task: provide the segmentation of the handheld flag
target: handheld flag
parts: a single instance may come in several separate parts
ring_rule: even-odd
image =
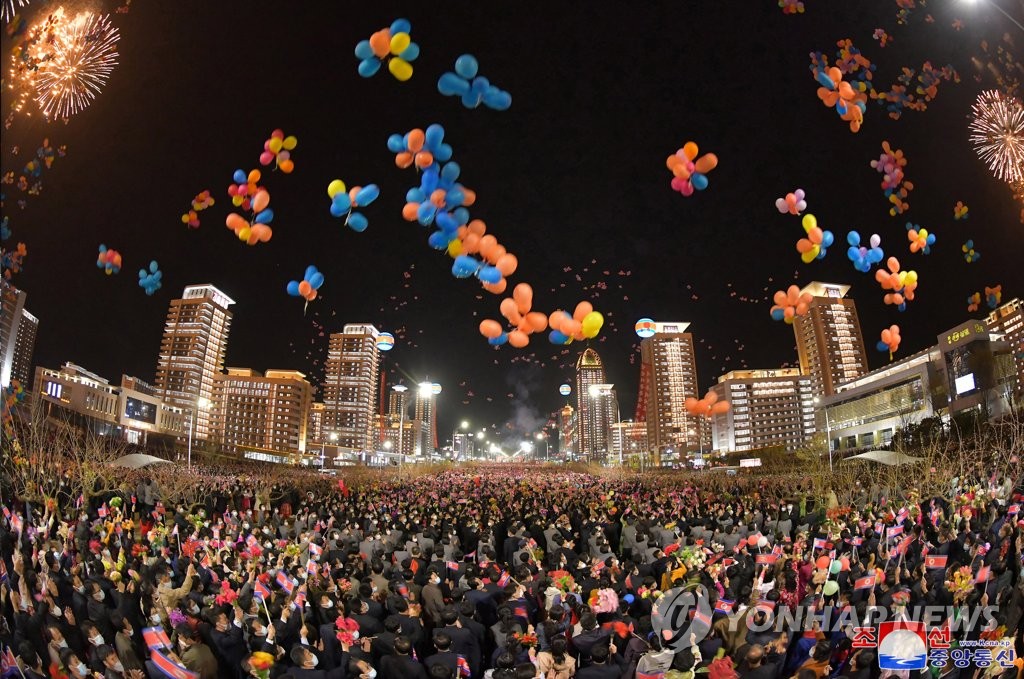
[[[931,569],[946,568],[948,557],[945,555],[932,555],[925,558],[925,565],[927,569]]]
[[[164,648],[171,649],[172,646],[167,634],[163,627],[151,627],[142,629],[142,634],[148,650]]]
[[[854,586],[854,590],[873,589],[876,583],[876,575],[870,575],[868,576],[862,577],[855,580]]]
[[[198,679],[199,673],[192,672],[179,665],[156,649],[151,651],[151,661],[165,676],[171,679]]]
[[[277,583],[286,593],[291,594],[295,586],[293,582],[284,571],[278,571],[276,578]]]

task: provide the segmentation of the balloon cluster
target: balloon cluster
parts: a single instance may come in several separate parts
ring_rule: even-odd
[[[872,91],[869,95],[887,109],[889,117],[895,120],[900,119],[904,110],[925,111],[929,102],[937,96],[939,83],[944,80],[959,83],[961,78],[951,64],[938,69],[926,62],[922,65],[920,73],[908,67],[903,67],[900,75],[888,91]]]
[[[883,48],[887,46],[887,44],[893,41],[892,36],[887,33],[884,29],[880,28],[876,28],[873,33],[872,37],[879,42],[879,46]]]
[[[656,324],[652,319],[644,317],[638,320],[635,325],[635,331],[638,336],[642,338],[646,338],[654,336],[658,330]]]
[[[24,257],[27,256],[27,246],[20,241],[15,248],[11,250],[0,248],[0,271],[2,271],[4,280],[10,280],[14,274],[19,273],[23,266]]]
[[[672,189],[687,197],[693,194],[694,190],[701,191],[707,188],[708,184],[707,174],[718,165],[718,157],[712,153],[708,153],[698,158],[699,148],[695,142],[690,141],[666,159],[666,166],[673,174],[671,185]]]
[[[882,141],[883,152],[878,159],[870,162],[871,166],[884,176],[880,186],[891,205],[889,212],[892,217],[904,212],[909,209],[909,203],[905,201],[909,193],[914,187],[912,183],[905,180],[904,168],[908,163],[901,149],[893,150],[888,141]]]
[[[782,214],[798,215],[807,209],[806,194],[802,189],[798,189],[791,193],[787,193],[786,196],[776,199],[775,204],[778,211]]]
[[[489,108],[500,111],[507,110],[511,104],[511,95],[491,84],[487,78],[477,75],[479,66],[475,56],[468,54],[464,54],[457,58],[455,65],[455,72],[445,72],[438,80],[437,89],[444,96],[459,96],[464,107],[470,109],[476,108],[482,103]]]
[[[773,298],[774,304],[770,310],[771,317],[777,321],[784,321],[788,324],[792,324],[796,316],[805,316],[814,297],[808,292],[801,293],[800,289],[795,285],[791,285],[787,290],[780,290],[776,291]]]
[[[426,132],[418,128],[413,129],[405,135],[393,134],[388,139],[387,145],[390,151],[396,154],[395,163],[398,168],[405,169],[413,165],[420,169],[430,167],[435,161],[448,162],[452,155],[452,147],[443,141],[444,135],[444,128],[438,124],[434,124],[427,127]]]
[[[533,297],[532,287],[525,283],[519,283],[513,290],[513,295],[502,300],[500,307],[500,313],[515,329],[506,333],[499,322],[491,320],[481,321],[479,328],[481,333],[493,347],[508,343],[515,348],[523,348],[529,344],[529,335],[542,331],[547,327],[548,319],[544,313],[532,311]]]
[[[969,219],[969,208],[961,201],[957,201],[953,209],[954,220],[959,221]]]
[[[857,92],[851,84],[843,80],[843,74],[839,67],[834,66],[825,70],[815,70],[815,77],[820,86],[817,91],[817,96],[827,107],[834,108],[841,119],[849,123],[850,130],[854,133],[858,132],[863,122],[863,117],[866,107],[867,96],[861,92]]]
[[[102,243],[98,249],[98,256],[96,262],[97,267],[104,270],[107,275],[116,274],[120,271],[122,264],[122,258],[120,253],[113,249],[109,249]]]
[[[369,40],[360,41],[355,47],[354,54],[360,61],[357,72],[364,78],[370,78],[378,72],[382,64],[387,62],[389,71],[398,80],[403,82],[409,80],[413,73],[412,62],[418,58],[420,51],[419,46],[410,40],[411,24],[408,20],[400,18],[394,21],[389,28],[384,28],[372,34]]]
[[[162,273],[157,262],[153,259],[149,264],[148,269],[140,269],[138,273],[139,280],[138,285],[143,288],[147,296],[151,296],[162,287]]]
[[[566,311],[557,310],[549,316],[549,326],[551,330],[549,334],[549,341],[556,345],[568,345],[574,340],[579,341],[596,338],[603,326],[604,318],[602,314],[594,310],[591,302],[581,301],[575,308],[571,317]]]
[[[308,265],[304,273],[303,279],[301,282],[293,280],[287,284],[287,293],[291,296],[302,297],[307,303],[317,298],[319,288],[323,285],[325,279],[322,273],[318,271],[317,267],[313,265]]]
[[[901,342],[900,329],[898,325],[891,325],[890,327],[881,331],[880,338],[875,347],[881,352],[889,352],[890,361],[897,350]]]
[[[808,237],[799,239],[796,245],[797,251],[801,253],[801,260],[805,263],[809,263],[817,259],[823,259],[827,253],[827,248],[833,244],[834,238],[832,232],[818,228],[816,217],[812,214],[807,214],[802,219],[801,224]]]
[[[269,241],[272,236],[272,230],[270,226],[274,216],[273,210],[269,208],[270,196],[269,192],[263,188],[259,188],[251,198],[250,206],[253,217],[251,221],[237,213],[230,213],[226,219],[226,226],[235,233],[236,237],[251,246]],[[239,169],[235,174],[236,181],[240,181],[238,177],[244,178],[244,173]]]
[[[927,229],[921,228],[919,225],[907,222],[906,226],[908,233],[909,248],[911,253],[921,252],[926,255],[930,254],[931,250],[931,246],[935,243],[936,237],[933,233],[929,233]]]
[[[991,288],[986,286],[984,290],[985,299],[987,304],[990,309],[995,309],[1001,304],[1001,285],[997,285]]]
[[[967,310],[969,313],[978,311],[981,301],[981,293],[976,292],[967,298]]]
[[[878,234],[871,235],[869,242],[870,247],[861,246],[861,235],[856,231],[850,231],[847,237],[847,241],[850,246],[847,251],[848,258],[853,264],[855,269],[863,273],[869,273],[872,267],[882,261],[884,254],[880,246],[881,240]]]
[[[884,302],[888,305],[896,305],[901,312],[906,310],[906,302],[914,300],[916,289],[918,285],[918,276],[915,270],[905,271],[900,269],[900,264],[897,258],[889,257],[886,262],[886,269],[879,268],[875,273],[876,280],[884,290],[892,291],[884,295]]]
[[[294,164],[290,157],[290,153],[297,145],[297,137],[290,135],[286,137],[282,129],[275,129],[272,133],[270,138],[264,141],[264,148],[259,157],[259,161],[262,166],[267,166],[274,162],[276,168],[289,175],[294,170]]]
[[[804,13],[805,9],[804,3],[800,0],[778,0],[778,5],[782,10],[784,14],[790,15],[800,13]]]
[[[233,206],[240,207],[246,211],[250,210],[253,197],[263,187],[258,184],[262,177],[261,172],[257,169],[252,170],[247,174],[241,169],[236,169],[233,174],[232,183],[228,185],[227,193],[231,197]]]
[[[204,190],[193,198],[191,205],[191,210],[181,215],[181,221],[189,227],[194,229],[200,227],[200,222],[198,213],[216,204],[209,190]]]
[[[484,289],[494,294],[501,294],[507,287],[506,277],[511,276],[518,269],[518,258],[501,245],[494,236],[486,233],[486,224],[481,220],[475,219],[465,226],[460,226],[456,232],[456,239],[447,245],[448,254],[454,255],[452,274],[459,279],[474,276],[480,281]],[[434,232],[432,246],[439,250],[446,235],[441,232]],[[479,254],[481,261],[472,256]],[[440,233],[443,237],[437,238]]]
[[[26,399],[27,393],[18,379],[12,379],[9,385],[3,388],[2,395],[2,425],[5,433],[8,437],[13,438],[15,434],[14,430],[13,415],[15,407]]]
[[[713,415],[728,412],[731,404],[727,401],[719,401],[718,396],[714,391],[709,390],[703,398],[699,399],[692,397],[685,398],[684,407],[689,414],[696,416],[701,416],[707,419],[711,419]]]
[[[379,187],[375,184],[370,184],[365,187],[355,186],[347,190],[344,182],[339,179],[334,179],[328,184],[327,193],[332,202],[329,210],[331,215],[339,218],[344,217],[346,225],[356,232],[364,232],[368,226],[368,219],[360,212],[354,211],[356,207],[362,208],[372,204],[379,195]]]
[[[976,263],[980,258],[981,254],[975,250],[975,247],[972,239],[969,239],[963,244],[961,249],[964,254],[965,261],[968,263]]]

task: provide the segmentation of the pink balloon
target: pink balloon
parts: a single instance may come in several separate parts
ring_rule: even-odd
[[[277,155],[277,160],[279,164],[282,163],[290,158],[290,152],[286,150],[281,150]]]
[[[259,161],[261,165],[266,166],[272,162],[274,158],[274,154],[269,151],[265,151],[260,154]]]
[[[255,212],[260,212],[266,208],[269,204],[270,198],[269,194],[266,190],[260,189],[255,195],[253,199],[252,207]]]

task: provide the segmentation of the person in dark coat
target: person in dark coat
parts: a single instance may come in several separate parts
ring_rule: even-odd
[[[377,679],[430,679],[423,665],[415,661],[410,655],[412,648],[411,640],[403,636],[399,636],[394,641],[395,655],[389,655],[382,658],[378,671]]]

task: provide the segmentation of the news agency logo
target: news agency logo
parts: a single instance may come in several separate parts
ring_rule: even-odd
[[[713,611],[705,588],[698,583],[669,589],[652,607],[651,621],[654,632],[659,636],[663,648],[668,648],[677,653],[698,643],[707,637],[711,630]]]

